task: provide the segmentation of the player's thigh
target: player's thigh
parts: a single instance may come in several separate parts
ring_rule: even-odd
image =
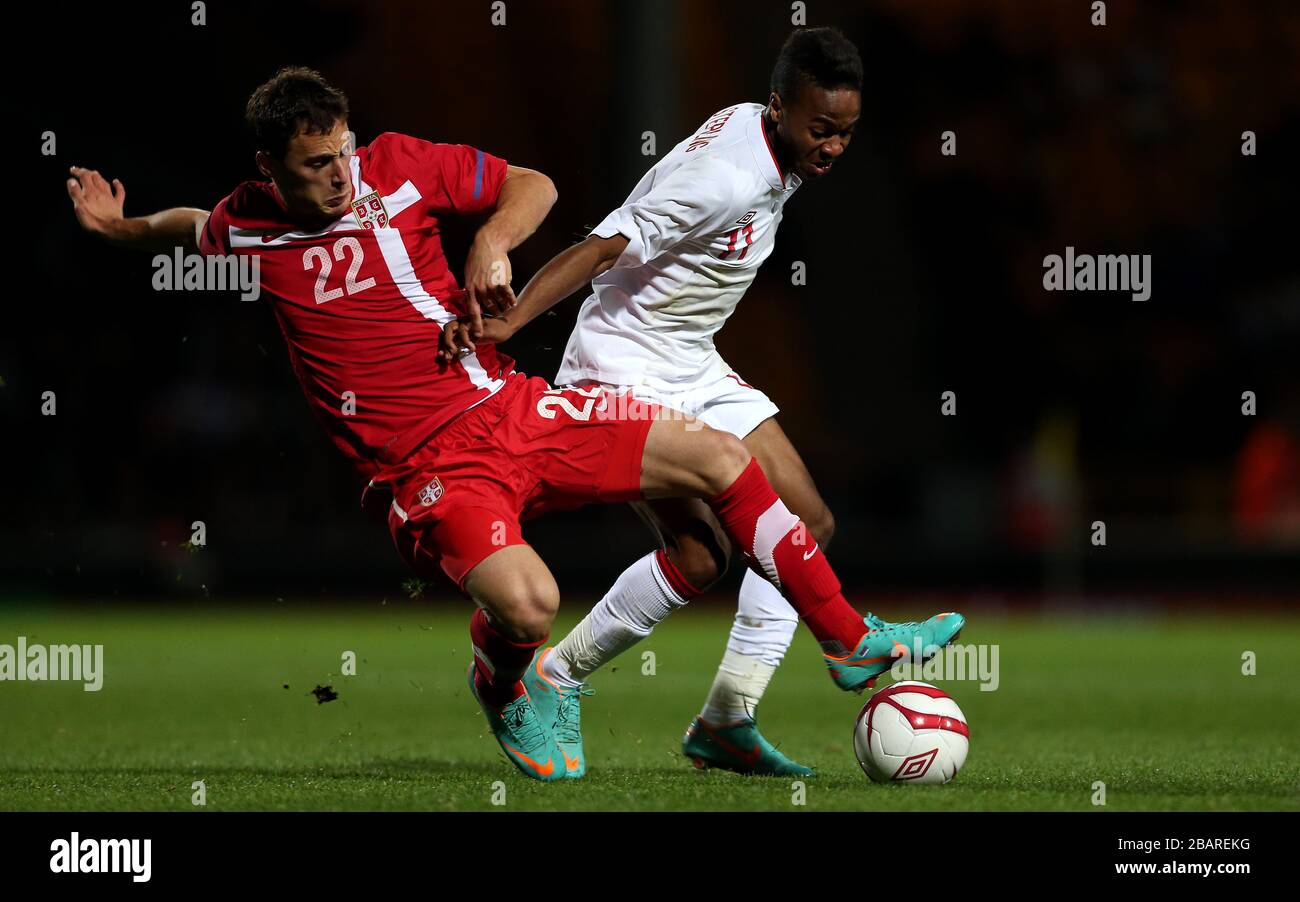
[[[656,535],[661,545],[685,577],[697,588],[704,589],[726,571],[730,550],[730,544],[716,518],[706,503],[699,499],[687,498],[669,498],[643,502],[635,502],[631,505]]]
[[[645,441],[641,464],[641,492],[648,499],[671,497],[712,498],[726,489],[739,477],[752,458],[752,454],[736,436],[707,426],[701,421],[665,410],[652,422]]]
[[[463,581],[464,589],[476,603],[488,610],[499,629],[515,640],[523,642],[541,641],[547,637],[559,605],[559,588],[550,570],[531,546],[516,543],[497,550],[476,564],[466,575]]]
[[[595,502],[609,503],[640,499],[641,467],[647,437],[658,407],[622,396],[599,385],[550,389],[543,380],[533,378],[515,400],[512,415],[501,422],[492,437],[493,446],[501,452],[503,465],[526,474],[518,486],[524,520],[555,510],[564,510]]]
[[[770,417],[745,437],[744,445],[758,461],[767,477],[787,507],[803,521],[820,544],[825,545],[829,542],[834,529],[832,513],[817,489],[811,475],[801,457],[775,419]]]

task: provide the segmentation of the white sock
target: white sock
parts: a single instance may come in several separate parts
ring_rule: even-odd
[[[799,621],[797,612],[775,586],[751,570],[747,570],[739,592],[739,604],[728,642],[728,648],[746,656],[755,657],[774,668],[780,665],[794,637]]]
[[[755,657],[745,655],[728,648],[716,675],[708,697],[701,713],[701,719],[713,726],[723,726],[751,718],[776,668]]]
[[[728,641],[727,649],[701,714],[705,721],[714,725],[722,725],[753,716],[774,672],[784,658],[798,626],[798,615],[790,604],[772,584],[751,570],[746,572],[740,591],[738,608]]]
[[[543,661],[543,672],[562,686],[575,687],[597,669],[650,634],[654,627],[687,601],[672,588],[659,566],[654,552],[637,561],[621,574],[609,591],[584,619],[555,646],[555,650]]]

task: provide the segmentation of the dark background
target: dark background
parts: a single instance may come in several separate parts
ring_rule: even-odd
[[[862,119],[849,154],[824,184],[803,187],[787,207],[776,251],[718,340],[724,357],[771,396],[839,521],[831,559],[855,593],[947,592],[1011,598],[1293,600],[1300,585],[1300,378],[1295,361],[1300,315],[1293,245],[1300,143],[1300,7],[1286,2],[1110,2],[1101,28],[1083,0],[872,0],[855,4],[814,0],[807,24],[840,26],[860,47],[867,70]],[[552,176],[560,198],[543,228],[513,255],[517,285],[620,202],[653,159],[640,154],[645,130],[664,153],[716,110],[739,101],[765,101],[771,64],[792,23],[788,2],[506,2],[507,25],[492,26],[490,2],[466,2],[208,4],[206,26],[191,26],[189,3],[34,9],[24,32],[38,52],[5,54],[12,135],[7,280],[0,331],[1,597],[180,598],[401,595],[406,577],[385,531],[361,516],[354,480],[302,402],[270,309],[226,296],[152,291],[150,255],[107,248],[78,230],[63,184],[68,165],[87,165],[126,183],[128,216],[184,204],[209,208],[256,171],[241,116],[247,95],[282,64],[312,65],[348,94],[360,143],[385,130],[474,145]],[[651,541],[629,509],[614,506],[553,517],[526,530],[568,591],[598,592]],[[1081,253],[1152,254],[1152,296],[1042,290],[1043,258],[1069,245]],[[581,294],[506,345],[526,372],[553,378]],[[207,523],[207,547],[183,550],[193,520]],[[941,131],[957,132],[957,156],[940,156]],[[40,415],[42,391],[57,392],[57,416]],[[957,416],[940,416],[941,392],[956,392]],[[1089,544],[1092,521],[1106,522],[1107,546]],[[1240,153],[1245,129],[1257,133],[1257,156]],[[1243,417],[1241,393],[1257,394],[1258,415]],[[44,131],[56,132],[57,155],[40,155]],[[807,285],[791,286],[793,262],[806,263]]]

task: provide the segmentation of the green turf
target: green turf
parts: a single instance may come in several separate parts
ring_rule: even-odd
[[[701,703],[724,644],[729,617],[720,607],[685,610],[598,678],[584,712],[590,772],[584,780],[543,786],[519,776],[497,750],[463,681],[468,655],[466,603],[448,600],[320,609],[272,604],[263,609],[97,610],[10,606],[0,608],[0,643],[14,644],[20,634],[40,643],[97,642],[105,645],[105,683],[100,693],[84,692],[79,684],[0,682],[0,810],[112,809],[191,810],[191,782],[205,780],[208,810],[491,809],[495,781],[503,781],[507,810],[896,810],[1092,810],[1093,781],[1106,782],[1107,810],[1300,809],[1300,618],[1011,619],[973,612],[961,642],[1000,644],[1001,686],[994,692],[979,692],[976,683],[945,683],[972,724],[972,752],[957,781],[945,787],[872,786],[859,771],[850,745],[851,723],[863,699],[833,689],[809,637],[802,631],[760,711],[764,731],[791,756],[819,769],[806,783],[806,808],[793,805],[791,781],[695,771],[679,754],[680,735]],[[316,684],[333,684],[340,698],[319,705],[310,693]],[[358,675],[339,676],[343,651],[358,655]],[[1258,654],[1258,676],[1241,675],[1242,651]],[[642,651],[655,652],[655,675],[642,675]]]

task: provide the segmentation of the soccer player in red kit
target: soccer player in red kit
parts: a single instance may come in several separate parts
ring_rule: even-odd
[[[893,664],[899,639],[870,629],[841,595],[839,583],[802,524],[782,503],[743,444],[734,436],[599,389],[555,389],[514,369],[513,361],[485,343],[449,363],[438,359],[441,328],[463,316],[478,327],[481,313],[501,313],[514,304],[507,253],[533,233],[556,198],[549,179],[471,147],[436,144],[389,132],[362,148],[351,147],[346,98],[311,69],[283,69],[253,93],[246,108],[264,181],[244,182],[210,211],[178,208],[143,217],[123,217],[124,187],[75,166],[67,187],[83,227],[121,245],[167,251],[178,246],[207,255],[257,256],[261,291],[270,301],[288,345],[292,365],[313,410],[371,490],[389,491],[389,527],[401,557],[421,575],[443,572],[479,605],[469,625],[475,657],[468,674],[471,687],[505,753],[524,774],[540,780],[562,779],[569,769],[551,728],[540,721],[520,678],[546,639],[560,601],[555,579],[520,533],[520,521],[550,510],[591,503],[677,496],[703,498],[753,567],[780,588],[819,640],[832,678],[842,689],[858,690]],[[487,214],[470,249],[463,291],[448,268],[438,236],[442,220]]]

